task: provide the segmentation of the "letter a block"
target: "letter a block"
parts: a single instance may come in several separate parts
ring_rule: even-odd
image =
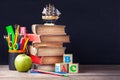
[[[76,65],[75,63],[73,64],[69,64],[69,73],[78,73],[79,71],[79,66],[76,62]]]
[[[66,63],[56,63],[55,66],[55,72],[64,72],[68,73],[68,64]]]
[[[64,54],[63,57],[63,62],[66,63],[72,63],[73,61],[73,55],[71,54]]]

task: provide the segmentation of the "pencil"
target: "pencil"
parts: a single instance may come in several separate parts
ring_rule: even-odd
[[[68,77],[68,75],[67,74],[63,74],[52,72],[44,71],[40,70],[32,69],[32,71],[40,72],[40,73],[53,75],[58,76]]]
[[[18,40],[18,38],[19,30],[20,26],[18,25],[16,30],[15,33],[15,42],[14,42],[15,44]]]
[[[27,38],[26,38],[23,48],[24,51],[26,47],[29,39]]]

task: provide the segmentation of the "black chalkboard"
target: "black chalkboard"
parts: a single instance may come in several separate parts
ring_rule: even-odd
[[[44,6],[49,3],[53,3],[57,9],[58,8],[61,12],[62,14],[56,24],[59,24],[66,25],[66,33],[71,36],[70,37],[71,43],[67,45],[67,48],[66,53],[72,53],[74,56],[74,62],[82,64],[120,64],[120,19],[119,21],[120,15],[120,11],[119,0],[0,0],[0,41],[1,39],[0,46],[0,64],[8,64],[8,50],[6,41],[3,39],[3,35],[7,34],[6,33],[5,26],[10,25],[19,24],[27,27],[27,32],[31,33],[31,25],[36,23],[40,24],[44,24],[41,18],[41,13],[43,9]]]

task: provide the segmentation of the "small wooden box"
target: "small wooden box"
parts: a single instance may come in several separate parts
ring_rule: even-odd
[[[63,57],[63,62],[66,63],[73,63],[73,55],[71,54],[64,54]]]
[[[69,73],[78,73],[79,71],[79,64],[77,63],[72,63],[74,64],[69,64]]]
[[[55,66],[55,72],[64,72],[68,73],[69,67],[67,63],[56,63]]]

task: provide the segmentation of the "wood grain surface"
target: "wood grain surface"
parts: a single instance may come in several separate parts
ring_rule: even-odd
[[[60,77],[52,75],[46,74],[32,74],[28,72],[24,73],[15,71],[12,71],[8,69],[8,65],[0,65],[0,80],[120,80],[120,65],[80,65],[79,68],[80,66],[79,70],[80,69],[78,74],[67,74],[70,76],[66,77]]]

